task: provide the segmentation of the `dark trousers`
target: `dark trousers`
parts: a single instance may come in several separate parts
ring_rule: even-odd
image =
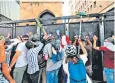
[[[27,72],[27,68],[25,72],[25,74],[24,72],[22,83],[32,83],[28,73]]]
[[[32,83],[38,83],[39,73],[39,71],[38,71],[33,74],[29,74],[29,76],[31,80]]]

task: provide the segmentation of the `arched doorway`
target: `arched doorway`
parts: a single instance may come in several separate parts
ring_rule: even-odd
[[[43,11],[39,16],[39,18],[52,18],[56,16],[51,12],[52,11],[47,10]],[[56,22],[55,20],[51,20],[47,21],[41,21],[42,24],[52,24]]]

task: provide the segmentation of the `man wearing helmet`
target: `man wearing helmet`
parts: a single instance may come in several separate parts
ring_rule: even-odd
[[[68,64],[68,68],[69,74],[70,83],[86,83],[86,73],[85,64],[87,60],[87,52],[82,43],[80,39],[79,42],[81,49],[83,53],[84,54],[78,55],[77,54],[77,50],[75,46],[73,45],[68,45],[66,48],[65,52],[67,56],[67,58],[69,58]]]

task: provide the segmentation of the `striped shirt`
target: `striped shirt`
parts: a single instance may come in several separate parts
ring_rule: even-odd
[[[27,57],[28,65],[27,73],[29,74],[33,74],[38,71],[39,71],[38,58],[38,54],[41,49],[42,49],[43,45],[41,42],[39,42],[37,47],[35,48],[30,49],[27,53]]]

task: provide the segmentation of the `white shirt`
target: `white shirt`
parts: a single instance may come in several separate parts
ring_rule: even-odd
[[[84,55],[80,55],[80,58],[83,62],[85,66],[86,61],[88,60],[87,55],[88,54]]]
[[[7,51],[11,51],[12,47],[18,43],[20,43],[19,39],[15,38],[16,39],[12,39],[9,41],[15,41],[9,45],[6,45],[9,47],[5,50]]]
[[[27,65],[27,59],[26,54],[27,56],[27,51],[28,51],[25,45],[26,42],[21,42],[23,43],[19,43],[17,47],[16,51],[21,51],[21,53],[18,58],[16,63],[15,67],[23,67]]]
[[[80,55],[80,60],[81,58],[84,64],[84,66],[87,60],[88,60],[87,55]],[[88,75],[86,74],[87,81],[88,83],[92,83],[92,82]]]

